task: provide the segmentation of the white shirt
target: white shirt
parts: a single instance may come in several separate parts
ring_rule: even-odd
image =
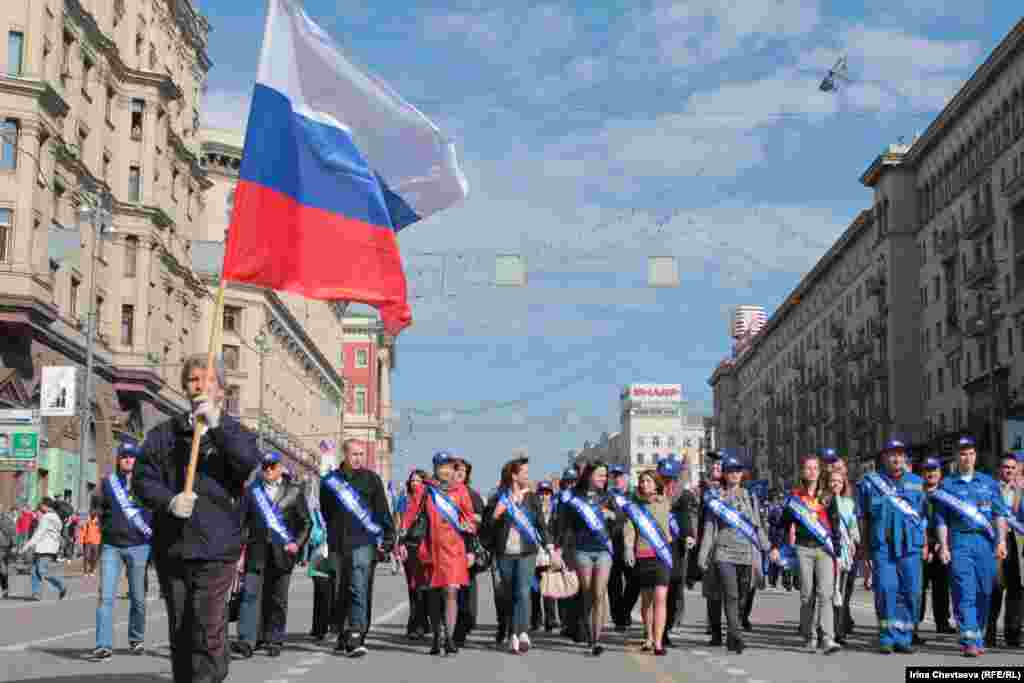
[[[24,550],[33,549],[36,554],[57,554],[61,547],[63,524],[56,512],[49,511],[39,519],[35,533],[25,545]]]

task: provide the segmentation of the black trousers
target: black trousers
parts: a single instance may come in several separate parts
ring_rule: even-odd
[[[608,588],[608,596],[611,616],[616,626],[628,626],[630,622],[630,614],[632,610],[624,610],[624,601],[627,589],[629,569],[618,552],[614,558],[609,577]]]
[[[1001,581],[997,580],[993,593],[987,629],[987,639],[995,640],[999,618],[1005,600],[1004,637],[1008,644],[1013,645],[1019,644],[1021,639],[1022,611],[1022,597],[1020,565],[1016,535],[1011,533],[1007,538],[1007,558],[1002,563]]]
[[[4,592],[8,592],[9,588],[9,549],[4,549],[0,548],[0,591]]]
[[[742,622],[748,622],[752,612],[756,590],[752,585],[741,603],[742,605],[740,616]]]
[[[282,645],[286,632],[289,592],[292,572],[265,566],[247,572],[245,590],[257,594],[259,607],[259,627],[257,633],[257,642]]]
[[[722,599],[717,601],[708,600],[710,622],[712,626],[712,634],[721,632],[721,606],[724,606],[727,625],[728,635],[732,637],[739,637],[741,621],[740,617],[741,601],[745,599],[750,590],[751,582],[751,568],[748,563],[743,565],[725,562],[717,562],[716,567],[721,595]],[[720,607],[716,608],[711,603],[716,603]]]
[[[468,585],[460,588],[457,597],[458,612],[454,633],[456,640],[461,642],[476,626],[478,607],[477,575],[471,569]]]
[[[950,566],[944,564],[936,557],[931,561],[923,563],[922,596],[920,607],[920,621],[924,619],[927,603],[926,597],[930,586],[932,594],[932,613],[938,627],[945,627],[950,626]],[[993,602],[993,607],[990,612],[997,613]]]
[[[200,561],[185,561],[163,558],[156,565],[167,609],[172,656],[173,679],[175,683],[220,683],[227,678],[230,659],[228,651],[228,601],[236,570],[236,562]]]
[[[685,616],[685,591],[689,567],[688,557],[691,553],[684,547],[681,551],[677,549],[673,560],[678,569],[673,571],[673,575],[669,587],[667,599],[667,611],[666,630],[670,630],[683,623]]]
[[[314,599],[312,633],[315,637],[323,637],[327,635],[333,622],[332,616],[334,601],[334,591],[333,578],[314,578]]]

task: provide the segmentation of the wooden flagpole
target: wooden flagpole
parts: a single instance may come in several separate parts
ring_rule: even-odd
[[[216,379],[215,364],[216,355],[221,344],[223,329],[223,311],[225,295],[226,282],[222,274],[220,281],[212,320],[210,343],[207,361],[206,395],[210,401],[210,387]],[[201,432],[200,426],[197,422],[194,427],[191,451],[183,492],[187,494],[193,493],[194,482],[197,467]]]

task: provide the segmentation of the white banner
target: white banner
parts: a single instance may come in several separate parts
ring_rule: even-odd
[[[76,400],[77,396],[76,387],[77,369],[71,366],[44,366],[42,370],[40,397],[40,415],[46,417],[69,417],[76,415]]]

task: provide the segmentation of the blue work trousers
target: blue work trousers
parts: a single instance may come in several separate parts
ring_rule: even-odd
[[[875,605],[879,623],[879,642],[882,647],[910,646],[918,615],[922,581],[922,563],[920,551],[900,555],[888,545],[873,551],[873,576]]]
[[[997,571],[993,542],[982,533],[969,533],[950,531],[951,569],[951,589],[954,612],[959,628],[961,646],[983,646]]]

